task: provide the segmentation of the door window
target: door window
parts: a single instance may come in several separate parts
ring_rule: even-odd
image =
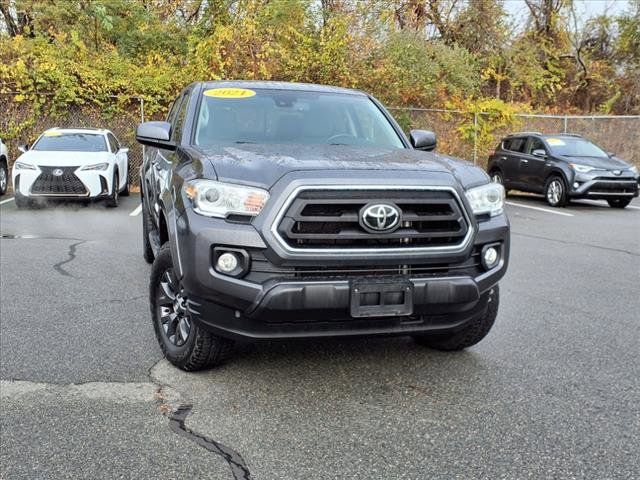
[[[545,150],[546,153],[546,150],[544,144],[540,139],[536,138],[531,138],[527,152],[530,155],[532,155],[534,150]]]
[[[176,98],[176,99],[171,106],[166,120],[167,122],[173,124],[174,121],[181,104],[182,98],[183,100],[184,95],[181,94],[180,96]]]
[[[175,142],[181,138],[188,107],[189,102],[189,98],[188,94],[185,94],[179,109],[177,109],[177,114],[175,118],[174,122],[172,122],[172,127],[171,140]]]
[[[527,137],[518,137],[516,138],[510,138],[503,141],[503,148],[510,151],[524,153],[527,142]]]
[[[114,135],[108,132],[107,137],[112,153],[117,153],[120,149],[120,145],[118,141]]]

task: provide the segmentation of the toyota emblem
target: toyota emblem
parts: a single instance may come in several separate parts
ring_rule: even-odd
[[[62,169],[58,168],[57,168],[52,171],[52,174],[57,177],[62,176],[64,172],[63,171]]]
[[[395,205],[387,204],[372,204],[364,207],[361,211],[360,217],[361,219],[361,225],[367,230],[374,232],[390,232],[397,228],[400,222],[400,210]]]
[[[614,175],[618,176],[621,175],[622,171],[621,173],[621,170],[614,170],[612,171]]]

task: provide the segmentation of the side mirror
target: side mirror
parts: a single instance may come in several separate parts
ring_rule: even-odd
[[[127,153],[129,152],[129,148],[125,147],[121,147],[119,151],[126,154]]]
[[[607,154],[610,158],[615,157],[615,152],[606,152]]]
[[[543,149],[536,149],[532,151],[532,155],[538,157],[542,158],[546,158],[547,156],[546,151]]]
[[[410,130],[410,141],[413,147],[418,150],[427,151],[434,151],[437,145],[437,141],[435,133],[430,131],[424,130]]]
[[[22,153],[26,153],[29,149],[29,146],[27,144],[23,144],[18,146],[18,150]]]
[[[140,143],[147,146],[168,150],[175,150],[176,146],[170,139],[171,137],[171,124],[163,121],[152,121],[139,124],[136,131],[136,140]]]

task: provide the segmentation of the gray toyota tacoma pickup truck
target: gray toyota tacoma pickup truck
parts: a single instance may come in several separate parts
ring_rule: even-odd
[[[147,147],[140,173],[141,182],[144,259],[153,264],[150,282],[150,306],[157,339],[167,359],[185,371],[215,366],[230,355],[235,340],[392,335],[412,336],[421,344],[441,350],[459,350],[477,343],[490,331],[500,304],[498,283],[506,271],[509,254],[509,223],[503,211],[504,190],[480,169],[464,161],[435,153],[436,139],[433,133],[414,129],[407,138],[388,111],[374,98],[360,91],[316,85],[269,82],[225,81],[192,83],[175,99],[166,121],[140,123],[136,139]]]

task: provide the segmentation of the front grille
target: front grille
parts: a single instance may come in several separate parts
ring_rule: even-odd
[[[449,190],[307,190],[301,192],[289,206],[278,227],[278,232],[282,238],[290,247],[300,249],[325,248],[344,249],[373,248],[388,249],[424,247],[454,247],[462,244],[469,230],[469,226],[457,201]],[[399,228],[390,233],[368,231],[360,223],[360,213],[366,205],[379,203],[396,205],[401,212]]]
[[[599,177],[595,179],[595,183],[589,188],[588,192],[591,194],[634,194],[638,189],[638,185],[636,181],[632,179],[625,179],[601,178]]]
[[[79,178],[73,172],[79,167],[48,167],[40,166],[42,172],[36,179],[31,188],[31,194],[38,195],[86,195],[87,191],[85,186]],[[62,170],[62,175],[56,175],[53,174],[54,170]]]
[[[368,277],[376,278],[387,277],[422,278],[436,277],[467,276],[476,277],[484,271],[481,265],[479,248],[475,248],[467,260],[457,263],[446,263],[424,264],[415,263],[403,264],[379,264],[373,263],[365,266],[353,265],[323,266],[302,266],[282,267],[272,264],[259,249],[249,251],[251,259],[251,270],[245,279],[252,282],[261,283],[278,278],[289,280],[328,280],[347,280]]]

